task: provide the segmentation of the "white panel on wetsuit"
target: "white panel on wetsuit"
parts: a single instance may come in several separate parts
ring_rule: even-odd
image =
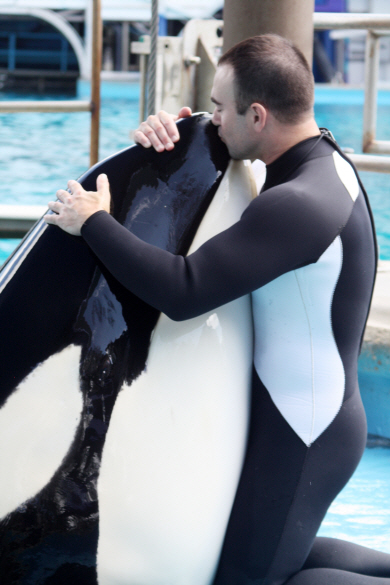
[[[335,164],[335,167],[340,179],[346,188],[350,195],[354,202],[358,196],[359,192],[359,184],[357,178],[353,169],[351,165],[336,151],[334,151],[332,156]]]
[[[342,241],[338,236],[316,263],[285,274],[252,293],[255,328],[255,366],[261,380],[268,390],[274,403],[286,420],[306,445],[310,445],[330,424],[340,409],[344,393],[345,379],[343,366],[333,335],[331,320],[331,306],[342,263]]]

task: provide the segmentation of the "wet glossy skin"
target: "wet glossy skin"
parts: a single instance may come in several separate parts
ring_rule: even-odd
[[[98,535],[98,504],[96,488],[103,445],[117,395],[124,381],[130,383],[144,370],[151,334],[159,314],[126,290],[100,266],[81,239],[68,236],[51,225],[40,238],[0,295],[0,317],[3,324],[0,351],[3,359],[0,398],[1,405],[29,372],[51,355],[72,344],[81,345],[80,386],[83,397],[83,409],[80,424],[70,450],[52,479],[40,493],[4,518],[0,525],[0,571],[2,583],[59,585],[63,582],[87,585],[96,584],[96,554]],[[81,181],[85,189],[93,189],[97,175],[104,171],[110,180],[115,216],[142,239],[175,253],[187,253],[194,234],[227,166],[228,156],[209,120],[194,117],[181,122],[182,139],[173,152],[160,154],[137,147],[128,149],[85,175]]]

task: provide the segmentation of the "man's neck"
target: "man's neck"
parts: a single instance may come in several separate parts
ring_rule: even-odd
[[[269,120],[270,124],[263,136],[261,151],[259,158],[267,165],[271,164],[285,152],[297,144],[306,139],[321,134],[318,127],[313,117],[298,124],[292,125],[283,124],[274,119]]]

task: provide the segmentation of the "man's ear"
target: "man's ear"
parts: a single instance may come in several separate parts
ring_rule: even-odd
[[[261,132],[264,127],[266,123],[267,117],[268,112],[264,106],[258,103],[253,103],[250,107],[253,125],[256,132]]]

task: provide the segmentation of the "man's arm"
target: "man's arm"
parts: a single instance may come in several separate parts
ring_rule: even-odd
[[[82,235],[89,246],[115,278],[136,295],[174,320],[182,320],[197,316],[255,290],[287,272],[316,261],[337,235],[338,223],[330,225],[328,229],[322,229],[323,217],[312,209],[311,222],[307,221],[305,210],[305,197],[288,189],[277,192],[271,189],[252,201],[237,223],[209,240],[189,256],[176,255],[141,240],[105,212],[96,213],[86,221],[82,228]]]

